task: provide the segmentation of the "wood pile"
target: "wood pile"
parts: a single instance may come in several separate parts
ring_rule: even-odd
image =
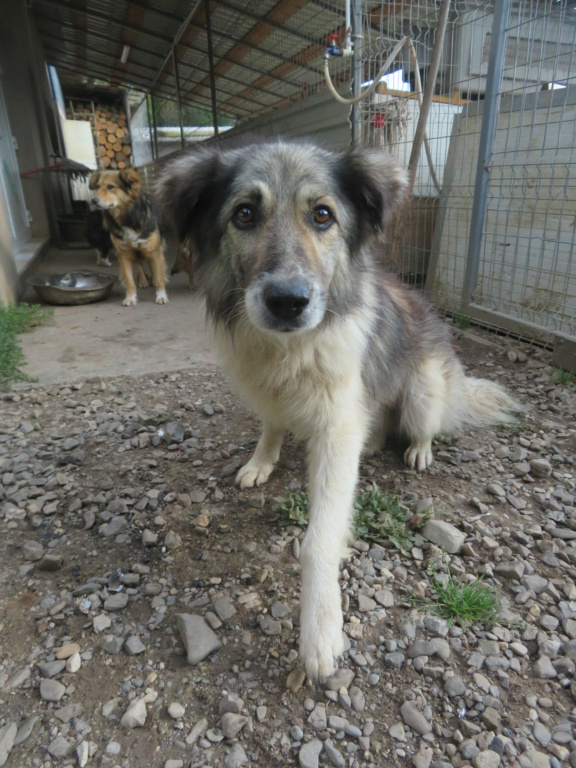
[[[121,106],[91,102],[80,102],[72,101],[67,104],[67,119],[89,120],[92,126],[97,160],[101,168],[113,170],[120,170],[132,165],[132,150],[129,129],[125,112]]]

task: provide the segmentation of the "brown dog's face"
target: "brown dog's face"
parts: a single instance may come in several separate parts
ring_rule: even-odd
[[[198,280],[213,316],[228,323],[243,318],[256,328],[282,334],[298,333],[315,328],[326,318],[344,315],[352,304],[356,288],[353,263],[362,259],[362,249],[369,243],[405,192],[405,175],[385,153],[334,153],[309,144],[276,142],[227,151],[215,149],[198,152],[177,161],[169,169],[161,183],[161,194],[182,239],[188,238],[198,266]]]
[[[94,204],[100,209],[109,210],[131,206],[140,194],[141,188],[141,178],[135,169],[126,169],[119,171],[99,171],[92,174],[89,181],[89,188],[95,192],[93,199]]]

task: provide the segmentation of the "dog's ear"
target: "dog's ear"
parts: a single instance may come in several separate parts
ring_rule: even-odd
[[[93,172],[90,177],[88,185],[90,190],[92,190],[96,189],[99,183],[100,177],[100,173],[98,172]]]
[[[169,165],[156,186],[156,191],[164,211],[174,223],[178,239],[183,242],[189,235],[195,240],[193,229],[201,224],[202,215],[222,201],[223,191],[221,184],[223,169],[219,154],[213,149],[206,148],[196,150]],[[215,226],[214,219],[211,226]]]
[[[406,196],[408,185],[408,176],[406,172],[391,155],[383,151],[375,150],[352,150],[345,154],[344,169],[346,192],[352,199],[363,220],[368,222],[373,232],[379,232]]]
[[[139,193],[141,186],[141,180],[137,171],[132,168],[127,168],[119,171],[119,178],[123,186],[129,191]]]

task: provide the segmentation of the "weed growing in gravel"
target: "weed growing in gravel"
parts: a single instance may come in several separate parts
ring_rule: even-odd
[[[17,335],[32,328],[42,324],[52,317],[53,309],[22,303],[18,305],[0,306],[0,389],[7,391],[14,381],[32,381],[21,369],[26,362],[21,348],[17,339]]]
[[[471,317],[462,313],[458,312],[454,312],[452,316],[452,322],[454,326],[462,330],[468,329],[471,324]]]
[[[496,591],[491,587],[483,583],[481,578],[466,584],[451,576],[445,585],[435,579],[434,588],[437,597],[433,602],[427,604],[427,608],[446,619],[451,623],[457,623],[463,626],[475,623],[496,624],[500,603]]]
[[[571,371],[567,371],[561,367],[554,367],[554,379],[559,383],[565,386],[572,386],[576,385],[576,374]]]
[[[412,515],[409,509],[400,503],[398,497],[384,494],[374,482],[371,490],[360,494],[354,502],[354,534],[355,538],[381,543],[388,540],[397,548],[406,554],[417,543],[415,535],[430,517],[430,513],[426,512],[417,516]],[[290,493],[287,502],[279,507],[283,525],[296,524],[300,526],[307,525],[309,518],[309,501],[307,493]]]
[[[304,527],[309,523],[309,499],[307,493],[289,493],[287,503],[280,505],[279,510],[283,514],[282,525],[296,525]]]

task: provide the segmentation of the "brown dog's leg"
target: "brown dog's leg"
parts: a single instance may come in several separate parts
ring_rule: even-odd
[[[168,303],[168,299],[165,288],[166,276],[166,267],[164,259],[163,246],[160,236],[152,236],[149,240],[146,248],[141,250],[142,255],[148,260],[152,270],[152,281],[156,291],[156,304],[164,304]]]
[[[137,304],[137,290],[133,275],[133,264],[135,260],[135,255],[131,249],[121,248],[116,245],[121,274],[121,281],[126,291],[126,296],[122,303],[125,306],[133,306]]]
[[[138,288],[144,288],[149,287],[150,283],[148,278],[143,268],[141,261],[137,258],[136,265],[136,284]]]

